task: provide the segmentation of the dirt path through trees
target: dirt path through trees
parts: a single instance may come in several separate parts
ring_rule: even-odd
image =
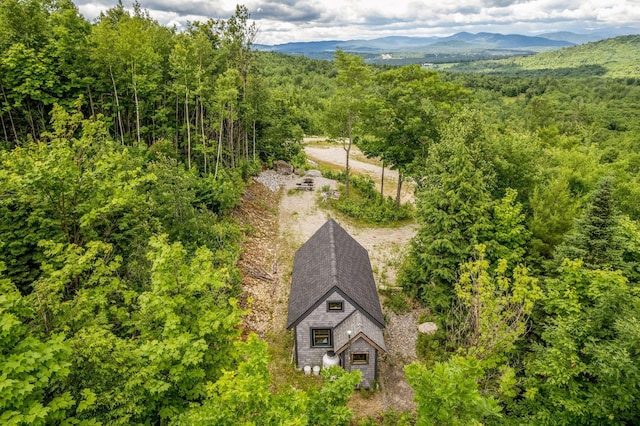
[[[341,145],[337,143],[329,145],[315,145],[307,143],[304,148],[307,156],[310,160],[337,166],[344,169],[346,161],[346,155],[345,151]],[[352,146],[349,163],[351,171],[356,174],[365,174],[371,177],[376,183],[379,192],[382,178],[382,170],[381,165],[377,160],[367,159],[357,146]],[[398,172],[389,168],[385,168],[384,183],[384,192],[386,196],[396,197],[398,177]],[[409,181],[404,181],[401,193],[401,199],[402,203],[414,201],[413,193],[414,187],[413,183]],[[317,139],[309,139],[308,142],[317,142]]]
[[[252,310],[245,320],[246,326],[267,340],[270,345],[287,346],[286,350],[279,348],[275,352],[289,359],[292,339],[284,339],[288,334],[285,328],[291,273],[295,251],[333,214],[324,208],[317,190],[325,185],[337,189],[337,182],[323,178],[316,178],[316,191],[296,191],[297,177],[279,175],[271,170],[260,175],[246,191],[243,205],[236,216],[249,230],[249,237],[244,245],[240,265],[243,274],[244,304]],[[385,332],[386,345],[389,351],[379,362],[379,373],[380,391],[364,395],[356,393],[350,403],[358,418],[377,415],[385,409],[406,410],[413,409],[412,391],[404,379],[402,367],[416,358],[415,347],[417,332],[417,312],[412,312],[398,316],[383,307],[388,323]],[[377,284],[392,286],[395,282],[396,270],[400,263],[408,242],[416,232],[413,225],[394,228],[366,228],[354,226],[342,218],[334,217],[354,238],[368,250]]]

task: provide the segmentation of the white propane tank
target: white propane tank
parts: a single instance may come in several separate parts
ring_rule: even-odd
[[[327,353],[323,356],[322,363],[322,369],[326,369],[333,366],[338,366],[340,362],[340,358],[336,355],[334,351],[327,351]]]

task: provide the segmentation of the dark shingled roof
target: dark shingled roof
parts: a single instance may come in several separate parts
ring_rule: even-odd
[[[331,218],[297,251],[294,260],[287,324],[287,328],[291,328],[336,290],[340,293],[380,328],[384,328],[384,319],[379,300],[368,253],[360,244]]]

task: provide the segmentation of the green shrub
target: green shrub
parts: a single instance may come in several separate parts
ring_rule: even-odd
[[[358,426],[376,426],[380,425],[385,426],[411,426],[416,424],[415,416],[409,411],[398,411],[391,409],[380,413],[378,418],[374,418],[368,415],[366,419],[363,419],[358,422]]]
[[[350,198],[346,198],[342,197],[337,200],[330,200],[330,206],[349,217],[370,223],[381,224],[386,224],[409,219],[413,216],[414,210],[412,205],[406,204],[397,207],[394,201],[389,197],[382,201],[378,192],[375,188],[375,183],[371,177],[366,176],[351,176],[350,181]],[[323,177],[345,183],[345,173],[328,170],[323,170]]]
[[[395,203],[388,199],[383,202],[373,200],[366,198],[356,199],[355,197],[347,199],[343,198],[336,200],[331,200],[331,205],[340,212],[350,217],[372,223],[383,224],[405,220],[413,217],[413,208],[409,205],[403,205],[396,207]]]
[[[218,175],[218,177],[214,179],[213,175],[209,175],[200,179],[196,180],[196,201],[203,204],[211,211],[219,215],[224,215],[241,204],[241,197],[244,192],[243,170],[237,169],[223,169]]]
[[[395,314],[400,315],[408,312],[411,310],[411,306],[409,300],[405,294],[399,291],[389,291],[384,302],[384,306],[394,312]]]

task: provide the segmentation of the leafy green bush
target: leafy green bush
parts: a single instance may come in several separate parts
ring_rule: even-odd
[[[296,169],[305,169],[307,166],[307,160],[306,155],[302,149],[301,151],[296,154],[292,156],[290,161],[292,166]]]
[[[262,168],[262,164],[258,159],[252,160],[244,161],[240,164],[240,168],[242,175],[242,180],[246,180],[253,176],[257,176],[261,172]]]
[[[212,174],[197,180],[196,195],[196,201],[202,203],[210,210],[219,215],[224,215],[241,204],[241,197],[244,192],[244,186],[243,182],[242,171],[238,169],[223,169],[215,179]]]

